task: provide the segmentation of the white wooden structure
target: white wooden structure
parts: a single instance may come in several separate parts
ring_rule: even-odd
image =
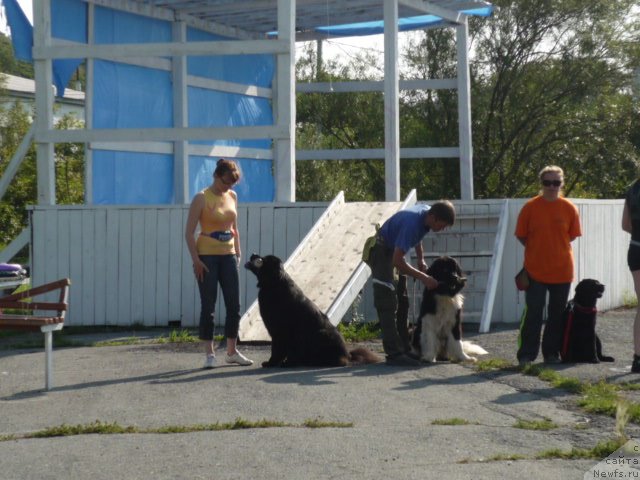
[[[101,325],[194,326],[198,324],[199,299],[182,233],[188,206],[118,207],[62,206],[35,206],[31,215],[33,284],[41,284],[62,277],[71,277],[74,286],[70,293],[66,325]],[[524,200],[477,200],[455,202],[459,217],[452,229],[424,237],[425,255],[450,254],[457,256],[469,278],[465,293],[467,298],[465,322],[480,324],[488,294],[493,296],[490,319],[484,321],[486,331],[492,323],[518,323],[523,307],[524,296],[515,289],[513,278],[523,262],[523,249],[513,236],[516,218]],[[579,209],[583,228],[583,237],[576,239],[573,245],[576,262],[576,279],[595,277],[607,286],[598,306],[603,310],[621,306],[633,296],[633,282],[625,262],[629,236],[619,228],[623,202],[619,200],[574,200]],[[327,204],[309,203],[242,204],[239,215],[242,246],[245,257],[254,252],[288,258],[327,208]],[[254,275],[241,268],[241,302],[244,310],[256,299],[256,281]],[[365,286],[361,304],[366,320],[375,320],[370,288]],[[409,286],[410,296],[419,302],[422,288]],[[224,319],[222,302],[218,302],[217,319]],[[504,232],[503,241],[496,241],[500,231]],[[496,247],[502,259],[498,261],[494,251]],[[501,212],[506,223],[500,226]]]
[[[285,262],[285,268],[294,281],[321,310],[326,312],[332,324],[337,325],[350,307],[370,276],[370,270],[362,260],[362,247],[366,239],[374,234],[376,224],[381,224],[398,210],[416,202],[416,192],[414,189],[404,202],[360,202],[344,203],[344,193],[339,194]],[[257,301],[254,301],[240,320],[239,337],[244,340],[261,341],[271,340],[260,315]]]
[[[328,12],[342,24],[385,20],[385,77],[382,87],[385,93],[385,146],[379,153],[354,150],[336,152],[335,158],[386,158],[386,201],[399,201],[399,160],[402,153],[399,146],[398,18],[429,14],[440,16],[443,25],[456,27],[458,43],[458,78],[436,82],[420,81],[402,83],[405,88],[453,88],[459,92],[460,147],[416,149],[407,153],[409,157],[459,157],[463,200],[473,198],[467,31],[468,15],[462,11],[491,5],[482,1],[464,2],[448,0],[359,0],[356,5],[338,0],[282,0],[266,2],[254,0],[216,1],[173,0],[169,1],[133,0],[88,0],[89,44],[76,44],[51,37],[50,0],[34,0],[34,39],[33,56],[35,60],[37,118],[35,135],[38,151],[40,179],[38,199],[40,204],[54,204],[53,145],[58,142],[101,143],[136,142],[136,149],[147,148],[152,151],[156,142],[174,142],[176,204],[189,202],[184,166],[190,152],[183,142],[215,138],[271,138],[275,142],[273,155],[276,173],[276,201],[295,201],[295,65],[295,41],[327,38],[315,28],[326,26]],[[63,58],[87,58],[87,91],[93,91],[91,61],[96,58],[117,60],[136,65],[151,66],[145,58],[168,57],[175,84],[175,127],[167,129],[138,129],[134,131],[91,128],[92,106],[91,98],[87,99],[87,129],[58,131],[52,129],[51,108],[53,101],[51,60]],[[188,128],[185,124],[185,88],[196,83],[197,78],[186,78],[185,61],[190,55],[228,55],[270,53],[277,55],[277,70],[272,91],[253,92],[273,98],[275,121],[273,126],[222,128]],[[175,22],[175,41],[171,43],[139,43],[114,46],[93,44],[91,36],[94,31],[92,9],[97,6]],[[186,25],[239,39],[234,41],[184,42],[184,29]],[[239,85],[223,85],[219,83],[198,86],[247,93],[252,89]],[[324,152],[305,152],[300,158],[327,158]],[[380,89],[376,85],[360,84],[357,88],[364,90]],[[306,91],[322,91],[325,86],[306,86]],[[90,173],[91,158],[89,149],[88,164]],[[87,187],[92,183],[89,175]],[[277,37],[269,34],[278,31]]]

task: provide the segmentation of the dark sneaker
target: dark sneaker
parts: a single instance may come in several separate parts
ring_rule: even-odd
[[[386,364],[392,366],[421,366],[421,362],[408,356],[404,354],[400,354],[392,357],[387,357]]]
[[[530,359],[524,358],[523,359],[519,359],[518,362],[520,367],[525,367],[530,365],[534,362]]]
[[[405,355],[409,357],[410,358],[417,360],[420,360],[420,355],[417,353],[411,350],[405,352]]]
[[[547,364],[559,364],[562,362],[559,356],[557,355],[551,355],[544,358],[544,363]]]
[[[633,361],[631,367],[631,372],[634,373],[640,373],[640,356],[634,355]]]

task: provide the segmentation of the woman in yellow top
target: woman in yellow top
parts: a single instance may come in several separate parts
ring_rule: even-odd
[[[542,186],[541,194],[526,202],[519,214],[516,227],[515,235],[525,248],[524,266],[529,275],[530,285],[525,294],[526,305],[520,328],[517,357],[521,365],[533,362],[538,354],[544,309],[548,291],[547,320],[542,341],[543,358],[546,363],[560,363],[559,355],[562,339],[562,315],[567,302],[574,273],[574,260],[571,243],[577,237],[582,236],[578,210],[574,204],[561,195],[561,189],[564,184],[564,172],[559,166],[547,166],[541,170],[539,176]]]
[[[238,167],[232,160],[219,159],[213,175],[213,184],[195,195],[190,206],[185,232],[186,244],[192,259],[194,272],[198,283],[201,302],[201,308],[199,328],[199,338],[204,341],[206,352],[205,368],[214,368],[216,361],[213,342],[214,314],[219,283],[221,287],[226,310],[225,333],[227,345],[226,363],[233,363],[245,366],[254,363],[240,353],[236,347],[240,315],[239,288],[239,266],[241,254],[239,233],[237,227],[237,195],[231,188],[240,180],[240,172]],[[196,241],[195,232],[200,223],[200,231]]]

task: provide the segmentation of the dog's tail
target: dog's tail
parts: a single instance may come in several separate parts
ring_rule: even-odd
[[[475,343],[468,341],[462,341],[462,348],[464,353],[471,356],[480,355],[485,355],[489,353],[483,348],[479,345]]]
[[[382,362],[383,360],[380,356],[370,350],[366,348],[361,347],[354,349],[349,352],[349,363],[352,365],[370,364]]]

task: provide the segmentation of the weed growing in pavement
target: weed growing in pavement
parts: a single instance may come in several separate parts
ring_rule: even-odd
[[[616,415],[619,402],[625,400],[620,393],[626,390],[637,389],[627,384],[613,384],[602,381],[596,383],[584,382],[576,378],[563,376],[553,369],[546,368],[541,364],[531,364],[520,368],[506,362],[504,367],[490,368],[482,360],[474,367],[480,371],[495,370],[508,370],[513,371],[518,369],[525,375],[535,376],[557,388],[579,395],[578,405],[588,412],[607,415],[612,417]],[[629,421],[640,424],[640,404],[633,402],[628,402],[628,413]]]
[[[432,425],[440,425],[453,426],[465,425],[469,425],[473,424],[470,421],[463,419],[455,417],[454,418],[446,419],[437,419],[431,422]],[[478,423],[473,423],[474,424],[478,425],[476,424]]]
[[[251,421],[237,417],[236,421],[224,423],[185,425],[174,425],[152,428],[142,428],[135,426],[121,426],[116,422],[110,423],[97,420],[89,424],[68,425],[64,424],[30,433],[7,435],[0,436],[0,442],[30,438],[41,438],[95,434],[165,434],[207,431],[217,431],[251,429],[278,428],[353,428],[353,422],[326,422],[319,419],[309,419],[300,424],[295,424],[264,419],[256,421]]]
[[[558,428],[558,425],[553,422],[547,418],[540,420],[528,420],[518,419],[513,426],[515,428],[530,430],[546,431]]]

